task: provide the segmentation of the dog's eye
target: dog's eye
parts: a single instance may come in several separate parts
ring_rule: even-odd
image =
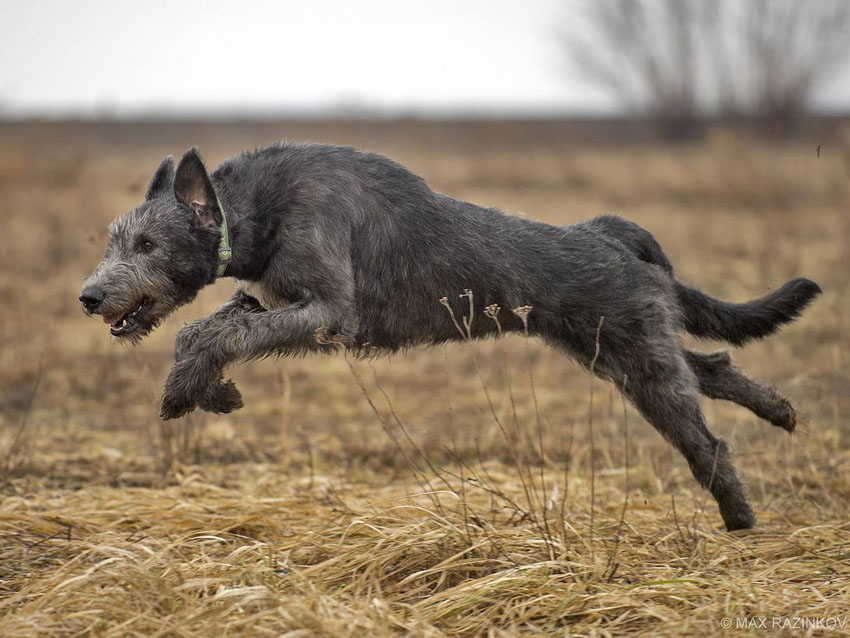
[[[149,252],[154,249],[154,244],[149,240],[142,240],[139,245],[140,249],[144,252]]]

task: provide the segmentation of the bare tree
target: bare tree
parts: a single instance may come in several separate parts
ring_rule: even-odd
[[[570,60],[587,78],[603,87],[631,110],[656,117],[669,135],[679,137],[694,133],[703,116],[764,117],[788,128],[810,107],[812,95],[850,57],[850,0],[584,0],[576,22],[564,30],[563,41]]]

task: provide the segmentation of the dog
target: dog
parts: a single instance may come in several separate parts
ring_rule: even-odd
[[[794,279],[768,295],[745,303],[722,302],[678,280],[667,257],[649,231],[611,214],[561,228],[437,194],[422,179],[391,159],[347,147],[283,142],[230,158],[209,175],[196,148],[187,151],[175,168],[172,157],[162,160],[147,189],[144,202],[111,223],[105,257],[85,282],[80,299],[86,314],[100,314],[114,338],[137,344],[174,309],[191,301],[200,289],[224,276],[236,279],[235,296],[210,315],[184,326],[176,336],[174,364],[166,382],[159,415],[172,420],[197,408],[224,414],[243,406],[237,387],[222,377],[227,366],[238,361],[346,349],[359,354],[396,351],[414,346],[518,332],[538,337],[617,386],[651,424],[684,455],[696,480],[714,496],[728,531],[753,527],[755,519],[725,443],[709,432],[700,405],[700,395],[733,401],[788,432],[795,431],[794,407],[774,389],[744,375],[725,352],[706,354],[684,348],[680,332],[741,345],[767,336],[798,316],[822,290],[810,279]],[[496,315],[499,308],[524,310]]]

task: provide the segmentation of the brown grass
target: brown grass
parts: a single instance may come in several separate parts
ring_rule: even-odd
[[[0,127],[0,198],[4,233],[0,247],[0,485],[0,635],[5,636],[289,636],[742,635],[738,623],[766,618],[766,633],[781,635],[850,635],[850,624],[792,628],[795,617],[850,623],[850,478],[848,338],[850,323],[850,141],[837,136],[774,146],[718,130],[703,144],[673,148],[644,143],[619,148],[546,141],[514,130],[510,146],[483,134],[454,145],[438,128],[399,124],[365,128],[336,125],[21,125]],[[730,441],[760,521],[752,533],[725,534],[714,503],[694,484],[684,461],[609,388],[538,342],[517,339],[419,350],[374,362],[332,357],[249,364],[232,371],[248,407],[226,418],[198,413],[172,425],[156,419],[160,387],[170,362],[171,340],[181,322],[211,310],[233,290],[225,281],[204,292],[137,349],[117,348],[98,321],[84,319],[75,300],[80,281],[101,255],[106,221],[138,200],[159,158],[201,144],[211,164],[247,146],[288,135],[355,144],[395,156],[452,195],[560,224],[614,210],[654,231],[683,278],[718,296],[744,300],[799,274],[816,279],[827,292],[803,318],[776,337],[735,354],[747,371],[778,385],[797,405],[802,417],[798,434],[791,438],[735,405],[704,403],[712,430]]]

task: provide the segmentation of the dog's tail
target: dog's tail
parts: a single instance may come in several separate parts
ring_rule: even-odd
[[[815,282],[802,278],[789,281],[777,290],[757,299],[742,303],[734,303],[718,300],[675,279],[671,263],[652,234],[630,221],[611,215],[606,215],[589,221],[587,225],[607,236],[617,240],[639,259],[659,267],[674,280],[674,288],[683,316],[685,330],[697,337],[725,340],[735,345],[742,345],[748,341],[765,337],[775,332],[781,326],[794,320],[822,290]]]
[[[684,315],[684,328],[694,336],[728,341],[735,345],[741,345],[751,340],[763,338],[775,332],[781,326],[794,320],[822,290],[815,282],[803,277],[788,282],[778,289],[760,298],[743,303],[733,303],[717,300],[702,292],[678,281],[674,283],[675,291]]]

